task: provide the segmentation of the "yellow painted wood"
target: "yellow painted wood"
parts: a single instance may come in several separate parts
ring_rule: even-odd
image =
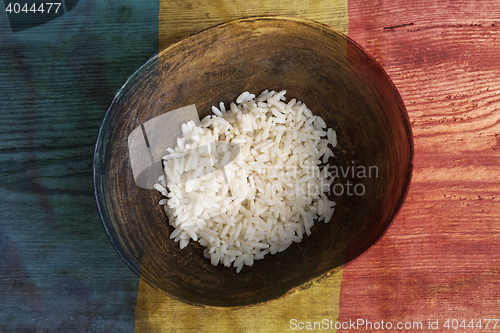
[[[343,270],[339,270],[323,278],[309,287],[292,293],[278,299],[269,302],[241,308],[230,308],[198,307],[175,300],[141,280],[139,290],[135,313],[136,333],[157,332],[277,332],[295,331],[303,325],[305,329],[309,323],[313,326],[315,321],[317,329],[320,325],[323,329],[327,327],[329,332],[335,332],[335,323],[338,318],[340,289]]]
[[[335,272],[323,277],[320,281],[300,290],[295,291],[276,300],[243,308],[230,308],[198,307],[175,300],[141,280],[138,295],[135,314],[136,332],[278,332],[289,331],[297,325],[318,322],[324,325],[334,323],[338,319],[340,290],[342,275],[342,268]],[[159,30],[159,45],[160,49],[202,30],[224,22],[244,17],[259,15],[282,15],[314,20],[328,25],[346,34],[348,27],[347,0],[309,0],[292,0],[284,2],[268,0],[251,1],[203,0],[184,1],[178,0],[161,0],[160,5]]]
[[[347,0],[290,0],[286,1],[264,0],[251,1],[245,0],[194,0],[190,1],[180,0],[160,0],[159,32],[159,45],[160,49],[191,35],[199,31],[230,20],[251,16],[262,15],[282,15],[314,20],[328,25],[346,34],[348,27]]]

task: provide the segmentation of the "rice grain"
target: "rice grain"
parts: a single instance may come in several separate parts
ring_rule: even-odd
[[[169,237],[179,243],[180,248],[184,248],[192,240],[205,247],[204,255],[214,265],[233,266],[237,272],[270,254],[281,252],[311,233],[315,221],[331,222],[336,204],[325,195],[333,182],[326,166],[320,170],[319,166],[335,156],[331,148],[337,145],[336,131],[328,127],[322,118],[314,115],[305,104],[295,99],[286,102],[284,89],[280,92],[264,90],[257,98],[247,91],[240,94],[227,110],[223,102],[210,108],[214,115],[205,117],[197,127],[193,120],[181,125],[183,137],[178,138],[175,149],[169,148],[163,160],[164,176],[159,178],[154,187],[166,197],[158,201],[164,208],[170,223],[175,229]]]

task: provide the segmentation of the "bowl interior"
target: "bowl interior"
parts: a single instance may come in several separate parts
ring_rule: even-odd
[[[102,220],[110,239],[117,251],[130,267],[149,283],[176,298],[190,303],[219,306],[239,306],[271,300],[356,258],[371,246],[386,230],[403,202],[411,179],[413,149],[410,125],[404,105],[395,87],[379,64],[350,39],[326,26],[310,21],[276,17],[259,17],[234,21],[206,30],[169,47],[151,59],[130,78],[115,97],[104,118],[96,145],[94,161],[94,180],[96,199]],[[182,250],[168,237],[171,231],[162,208],[158,205],[161,195],[157,191],[138,187],[134,180],[127,144],[129,134],[148,120],[174,109],[195,104],[201,118],[210,113],[210,107],[223,100],[227,105],[245,90],[257,94],[264,90],[287,90],[287,100],[294,98],[303,102],[337,132],[339,145],[335,149],[334,171],[338,176],[328,195],[337,203],[331,223],[316,222],[311,235],[281,253],[269,255],[238,273],[221,265],[214,267],[203,256],[203,248],[194,242]]]

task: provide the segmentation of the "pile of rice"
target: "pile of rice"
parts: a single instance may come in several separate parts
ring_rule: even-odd
[[[327,126],[321,117],[313,115],[306,105],[293,99],[286,103],[284,90],[279,92],[265,90],[258,97],[248,92],[243,92],[227,111],[222,101],[218,107],[212,106],[213,115],[205,117],[197,127],[192,120],[182,125],[183,137],[178,138],[176,149],[167,149],[169,154],[163,157],[164,176],[160,176],[155,188],[166,197],[159,202],[164,208],[171,224],[175,229],[170,236],[184,249],[191,239],[205,247],[204,255],[211,260],[212,265],[234,266],[239,273],[244,265],[251,266],[255,260],[262,259],[265,255],[284,251],[294,242],[301,242],[304,234],[309,236],[315,220],[329,223],[334,212],[335,203],[325,196],[333,182],[327,162],[334,154],[330,148],[337,145],[336,132]]]

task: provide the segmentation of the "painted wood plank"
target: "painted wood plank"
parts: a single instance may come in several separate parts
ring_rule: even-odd
[[[415,142],[415,166],[412,184],[405,204],[397,219],[379,243],[345,269],[342,283],[340,318],[370,318],[374,321],[389,320],[394,322],[418,321],[428,325],[428,319],[439,320],[442,329],[446,319],[479,319],[493,315],[499,309],[500,241],[500,149],[498,137],[500,132],[500,89],[497,57],[500,50],[497,6],[487,1],[475,2],[474,7],[463,1],[411,1],[403,3],[394,1],[376,2],[371,7],[360,1],[349,1],[349,34],[371,53],[385,68],[399,89],[410,115]]]

